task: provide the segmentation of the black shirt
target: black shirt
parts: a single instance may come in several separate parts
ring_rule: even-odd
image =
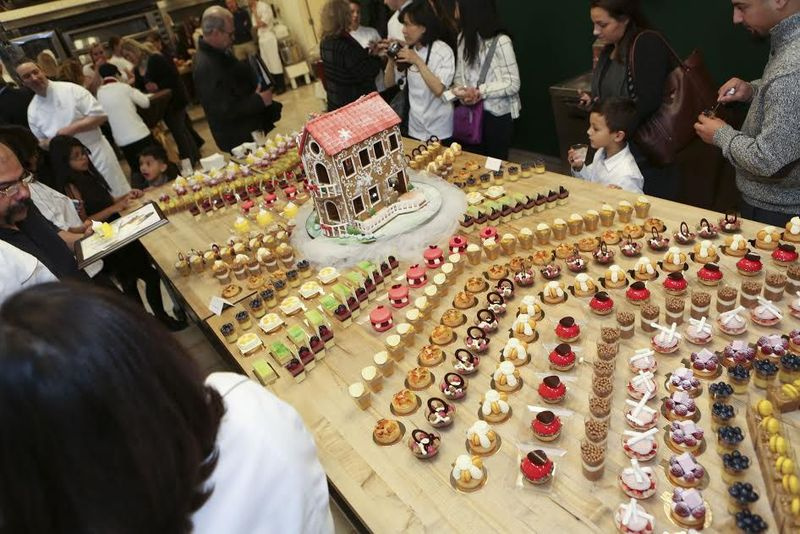
[[[243,44],[252,41],[252,21],[249,12],[242,8],[240,8],[233,13],[234,25],[234,44]]]
[[[6,227],[0,227],[0,239],[32,255],[48,268],[53,275],[60,279],[86,280],[87,277],[84,272],[79,270],[74,256],[65,243],[58,234],[56,227],[45,218],[32,202],[28,202],[28,216],[17,224],[19,230]]]
[[[0,125],[4,125],[11,124],[28,128],[27,109],[34,95],[30,89],[24,88],[17,88],[5,83],[0,82]]]

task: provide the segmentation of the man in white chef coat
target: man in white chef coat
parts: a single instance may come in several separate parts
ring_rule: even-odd
[[[99,127],[107,120],[106,113],[90,92],[78,85],[68,82],[50,81],[33,60],[23,59],[16,67],[17,72],[24,85],[36,93],[28,108],[28,120],[31,131],[45,147],[55,135],[68,135],[76,137],[90,150],[90,159],[99,172],[108,183],[113,197],[121,196],[130,191],[130,186],[111,146],[102,134]]]
[[[5,242],[0,239],[0,304],[15,293],[29,287],[42,283],[58,281],[56,277],[35,257]]]

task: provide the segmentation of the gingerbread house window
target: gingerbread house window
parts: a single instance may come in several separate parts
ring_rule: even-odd
[[[355,173],[355,168],[352,157],[349,156],[342,160],[342,166],[344,173],[346,177],[352,177]]]
[[[363,168],[367,167],[370,163],[370,159],[369,152],[367,148],[365,148],[359,151],[359,158],[362,169]]]
[[[379,190],[377,185],[375,185],[368,190],[370,202],[373,205],[377,204],[380,200],[380,195]]]
[[[381,140],[379,140],[375,142],[373,146],[373,150],[375,155],[375,159],[378,160],[382,158],[385,154],[384,148]]]
[[[339,223],[341,219],[337,206],[331,201],[325,201],[325,210],[328,220],[332,223]]]
[[[394,133],[389,136],[389,141],[390,151],[393,152],[399,149],[399,144],[398,137],[396,133]]]
[[[311,141],[309,144],[310,149],[313,154],[318,155],[320,152],[320,147],[315,141]]]
[[[352,199],[353,211],[357,215],[365,211],[365,205],[362,197],[360,195]]]
[[[318,182],[321,184],[329,184],[331,183],[329,175],[326,166],[321,163],[317,163],[315,166],[315,170]]]

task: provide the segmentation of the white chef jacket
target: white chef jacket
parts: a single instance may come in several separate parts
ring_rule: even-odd
[[[624,190],[637,193],[642,193],[643,183],[643,177],[627,144],[626,147],[614,156],[606,158],[606,148],[601,148],[597,151],[591,164],[584,166],[580,171],[572,170],[573,175],[594,183],[618,186]]]
[[[124,147],[143,139],[151,134],[149,129],[137,112],[137,106],[143,108],[149,108],[150,100],[147,96],[137,89],[127,84],[112,81],[101,86],[97,93],[97,100],[107,113],[109,122],[114,140],[119,147]]]
[[[405,41],[402,31],[403,23],[399,20],[399,16],[403,9],[404,9],[412,3],[412,0],[407,0],[390,18],[387,24],[387,31],[388,39],[393,40]]]
[[[57,281],[56,277],[34,256],[23,251],[4,241],[0,240],[0,304],[17,292],[28,287],[43,283]]]
[[[263,387],[247,378],[234,373],[211,373],[205,383],[217,390],[223,398],[226,411],[217,434],[218,462],[207,483],[215,489],[208,499],[192,517],[194,534],[245,533],[255,534],[266,533],[334,533],[326,477],[317,457],[315,444],[298,413]]]
[[[272,8],[265,0],[259,0],[256,4],[256,9],[253,15],[253,25],[256,26],[259,20],[265,25],[258,28],[258,35],[259,53],[267,68],[271,74],[282,74],[283,68],[278,46],[278,41],[273,29],[274,25],[274,18]]]
[[[105,115],[106,113],[89,91],[79,85],[69,82],[49,81],[45,97],[35,95],[28,108],[28,120],[31,131],[39,139],[52,139],[59,130],[75,121],[88,116]],[[102,134],[98,127],[91,130],[79,133],[75,136],[90,150],[91,161],[110,186],[112,196],[120,196],[131,190],[130,186],[111,146]]]
[[[129,72],[133,73],[134,65],[126,59],[120,56],[112,55],[108,60],[108,62],[116,66],[120,72],[122,81],[126,83],[132,83],[133,80],[129,80],[127,73]]]
[[[33,203],[46,219],[55,225],[59,230],[63,231],[73,228],[81,227],[83,224],[75,207],[73,200],[44,184],[37,181],[27,184]]]
[[[445,99],[443,95],[435,96],[426,83],[418,69],[413,66],[407,70],[407,82],[409,86],[409,135],[419,140],[425,141],[434,135],[443,140],[452,137],[453,131],[453,105]],[[443,42],[436,40],[431,45],[431,51],[427,66],[446,88],[452,85],[455,72],[455,56],[450,46]],[[424,47],[415,51],[424,61],[428,53],[428,47]]]

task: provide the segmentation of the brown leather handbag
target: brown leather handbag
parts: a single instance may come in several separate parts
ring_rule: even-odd
[[[662,105],[652,115],[639,126],[633,137],[634,142],[645,154],[651,162],[659,166],[671,164],[675,160],[677,153],[687,146],[696,136],[694,125],[699,115],[715,103],[717,96],[717,90],[700,51],[695,49],[684,62],[659,32],[647,30],[637,35],[630,49],[629,62],[631,76],[635,83],[635,52],[638,39],[646,33],[654,33],[660,37],[675,59],[677,66],[667,77]]]

